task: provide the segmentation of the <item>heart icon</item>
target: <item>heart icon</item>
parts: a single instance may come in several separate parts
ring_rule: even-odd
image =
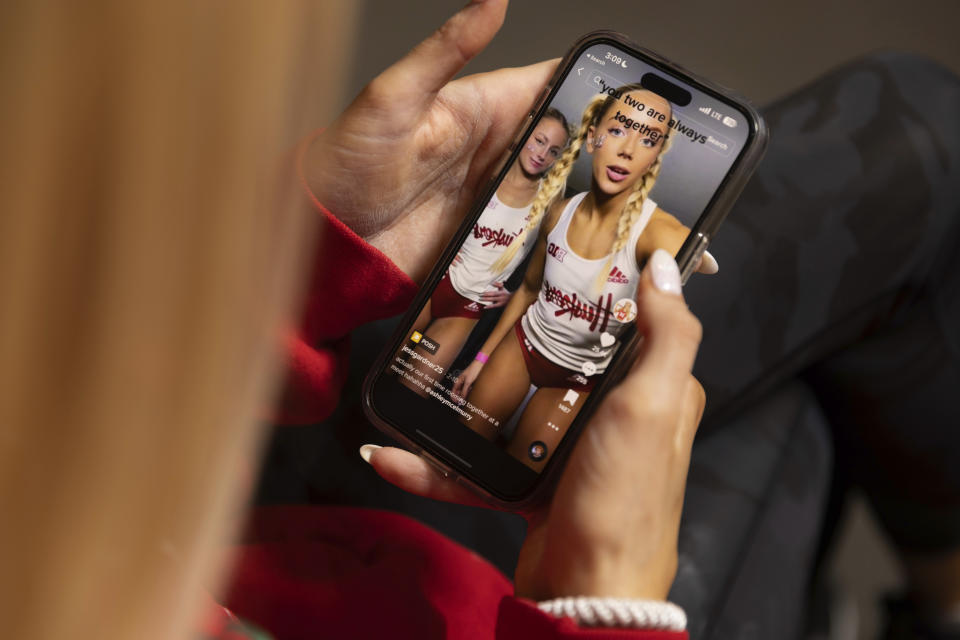
[[[613,345],[615,341],[615,337],[608,332],[604,332],[600,334],[600,342],[603,347],[609,347]]]

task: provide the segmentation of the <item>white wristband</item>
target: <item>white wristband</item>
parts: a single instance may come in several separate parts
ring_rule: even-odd
[[[685,613],[679,606],[665,601],[618,598],[576,597],[565,597],[537,603],[540,609],[557,617],[572,617],[582,626],[600,626],[672,631],[680,632],[685,630],[687,621]]]

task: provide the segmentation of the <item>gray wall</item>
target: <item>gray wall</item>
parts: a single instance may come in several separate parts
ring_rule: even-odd
[[[960,3],[956,0],[914,0],[909,3],[891,0],[804,0],[800,2],[727,0],[691,0],[676,3],[600,0],[555,0],[551,1],[513,0],[504,26],[490,47],[468,66],[468,72],[525,64],[561,55],[577,36],[594,29],[608,28],[620,30],[642,45],[663,54],[695,72],[734,89],[761,105],[808,81],[841,62],[875,49],[892,48],[920,53],[939,60],[960,74],[960,47],[956,33],[960,22]],[[362,4],[358,28],[357,49],[353,58],[343,57],[350,67],[348,94],[353,96],[368,80],[427,35],[465,2],[433,0],[413,2],[399,0],[368,0]]]

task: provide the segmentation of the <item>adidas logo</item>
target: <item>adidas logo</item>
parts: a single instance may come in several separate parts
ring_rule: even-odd
[[[481,308],[477,302],[472,302],[466,306],[466,309],[472,311],[479,311],[482,309]]]
[[[626,276],[618,267],[614,266],[611,271],[606,281],[620,284],[629,284],[629,280]]]

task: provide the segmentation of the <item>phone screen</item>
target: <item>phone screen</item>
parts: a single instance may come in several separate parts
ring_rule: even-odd
[[[738,104],[643,55],[625,52],[615,41],[585,45],[516,144],[512,157],[455,241],[454,249],[430,282],[427,296],[370,388],[376,415],[492,494],[507,499],[524,494],[547,467],[611,365],[637,316],[636,287],[646,259],[657,247],[676,253],[714,198],[755,131],[751,118]]]

